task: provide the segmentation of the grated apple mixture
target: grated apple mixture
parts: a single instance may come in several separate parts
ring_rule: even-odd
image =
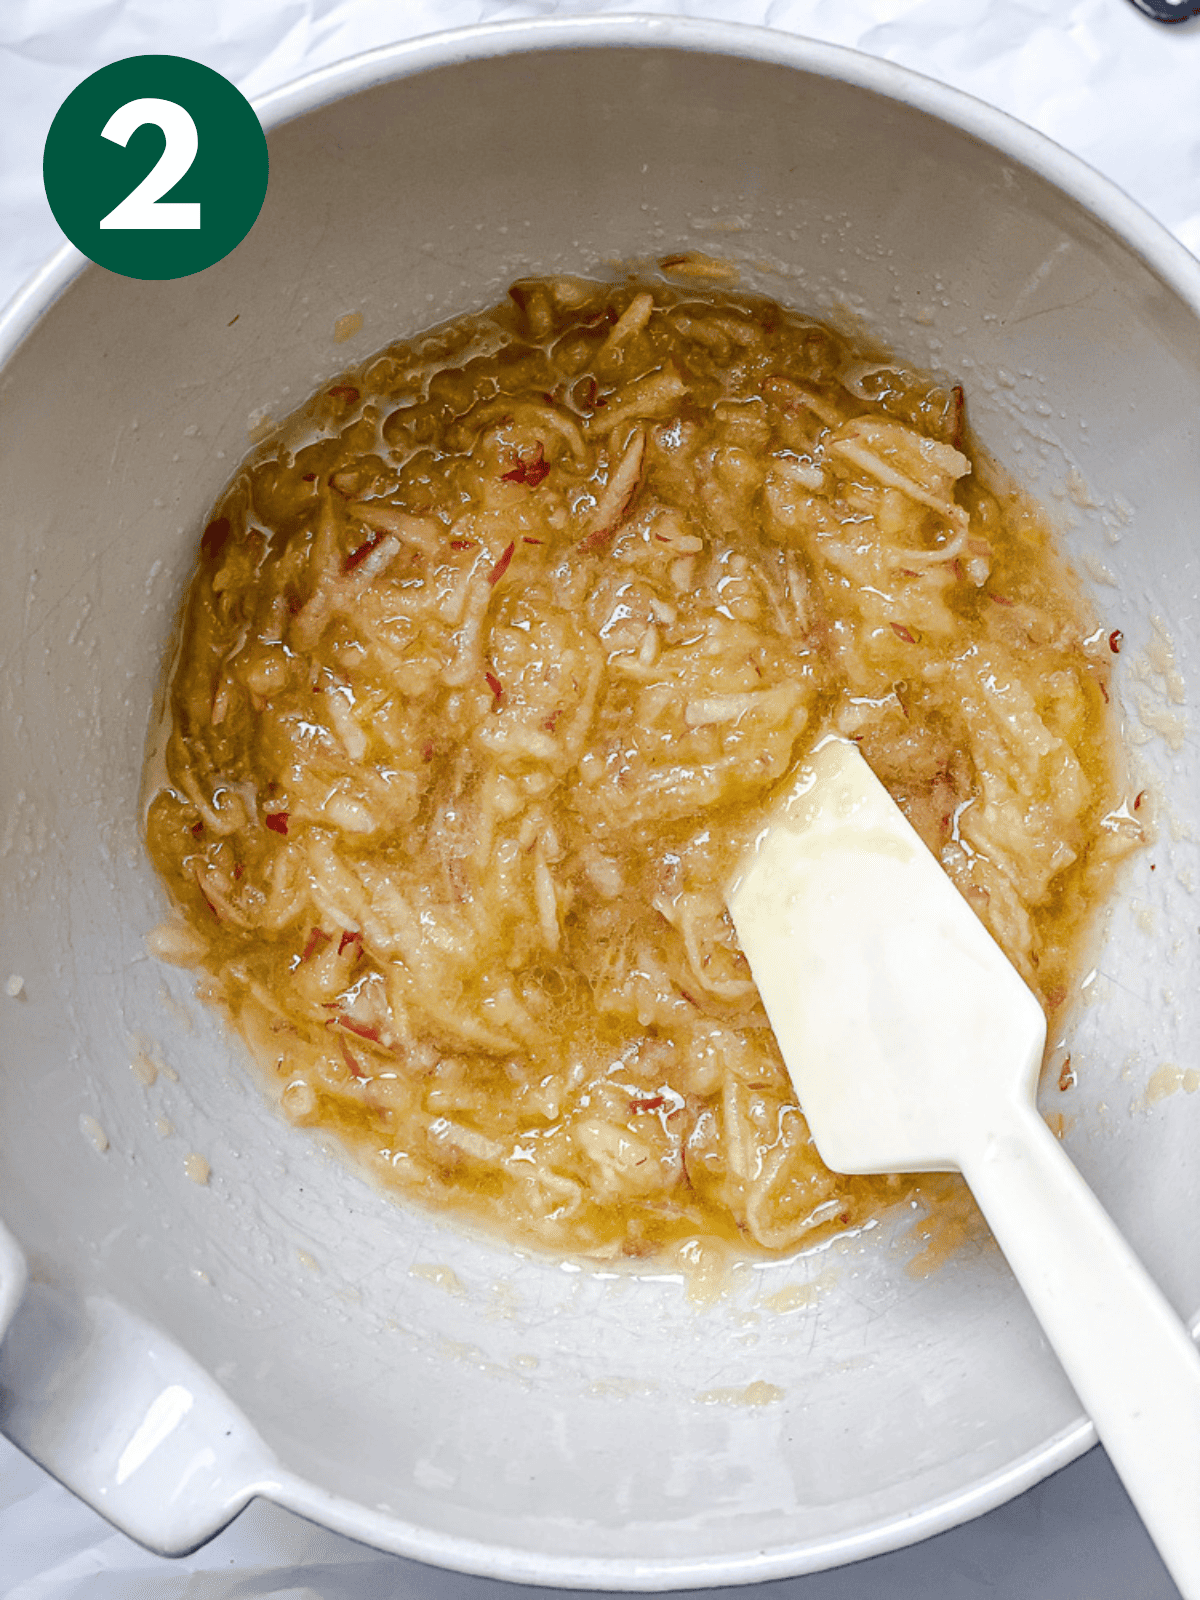
[[[761,299],[632,281],[617,286],[564,278],[517,283],[505,304],[390,349],[315,396],[242,466],[212,513],[186,603],[147,813],[148,847],[181,915],[159,951],[197,965],[294,1121],[335,1131],[371,1172],[404,1194],[559,1251],[638,1255],[720,1241],[780,1253],[870,1218],[915,1181],[833,1176],[817,1157],[723,904],[722,889],[767,799],[826,732],[851,737],[1054,1017],[1071,999],[1087,924],[1140,831],[1124,782],[1106,679],[1118,639],[1097,628],[1030,500],[973,470],[961,393],[858,349],[825,326]]]

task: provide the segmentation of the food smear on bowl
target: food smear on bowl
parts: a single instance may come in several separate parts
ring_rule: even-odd
[[[243,463],[210,515],[182,618],[155,759],[148,771],[147,846],[183,920],[162,952],[198,967],[293,1121],[336,1133],[370,1173],[401,1194],[562,1253],[686,1257],[717,1241],[748,1253],[795,1251],[919,1192],[919,1180],[832,1175],[817,1156],[723,903],[722,889],[777,786],[827,732],[852,738],[1054,1018],[1076,991],[1084,939],[1119,859],[1138,843],[1108,685],[1113,654],[1029,498],[1004,485],[971,446],[962,388],[924,377],[768,300],[694,286],[556,278],[515,283],[505,303],[391,348],[325,386]]]

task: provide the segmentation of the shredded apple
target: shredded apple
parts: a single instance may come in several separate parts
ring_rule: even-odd
[[[507,303],[388,350],[317,395],[238,469],[201,538],[149,789],[148,849],[190,929],[173,947],[198,964],[293,1120],[334,1130],[387,1185],[560,1251],[638,1255],[714,1242],[779,1253],[863,1221],[910,1189],[913,1180],[835,1177],[818,1159],[724,907],[721,890],[763,807],[818,738],[833,730],[854,740],[1052,1014],[1072,996],[1086,923],[1140,829],[1125,801],[1106,684],[1121,635],[1096,627],[1033,505],[985,470],[965,425],[963,392],[857,350],[828,328],[759,298],[557,278],[516,284]]]

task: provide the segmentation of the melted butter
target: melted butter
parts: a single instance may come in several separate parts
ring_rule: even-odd
[[[774,1404],[785,1398],[786,1391],[777,1385],[761,1380],[756,1380],[742,1387],[714,1388],[700,1393],[695,1397],[700,1404],[746,1407],[760,1407]]]
[[[906,1263],[906,1271],[910,1277],[922,1279],[939,1270],[965,1246],[995,1249],[994,1241],[964,1181],[956,1173],[926,1177],[923,1184],[922,1205],[923,1213],[906,1237],[906,1246],[917,1247]]]
[[[131,1069],[138,1081],[146,1087],[151,1087],[158,1079],[158,1068],[146,1053],[140,1050],[134,1056],[131,1062]]]
[[[99,1154],[105,1154],[111,1146],[107,1133],[98,1121],[91,1114],[83,1113],[79,1119],[79,1125],[80,1131],[83,1136]]]
[[[1151,1074],[1145,1088],[1144,1101],[1147,1106],[1153,1106],[1180,1091],[1190,1094],[1200,1089],[1200,1073],[1193,1069],[1184,1069],[1173,1063],[1164,1063]]]
[[[780,1315],[785,1315],[809,1306],[815,1303],[819,1296],[818,1285],[810,1283],[802,1285],[790,1285],[764,1298],[761,1303],[764,1308]]]
[[[454,1297],[463,1297],[466,1291],[458,1275],[449,1267],[436,1264],[420,1263],[409,1268],[409,1276],[432,1283]]]

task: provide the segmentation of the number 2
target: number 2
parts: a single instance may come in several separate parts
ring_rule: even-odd
[[[198,150],[198,136],[194,120],[184,107],[170,100],[148,97],[131,100],[112,114],[102,131],[102,137],[125,147],[134,131],[146,124],[158,125],[167,140],[159,160],[141,182],[112,210],[98,222],[101,229],[200,229],[200,203],[165,202],[161,199],[190,169]]]

